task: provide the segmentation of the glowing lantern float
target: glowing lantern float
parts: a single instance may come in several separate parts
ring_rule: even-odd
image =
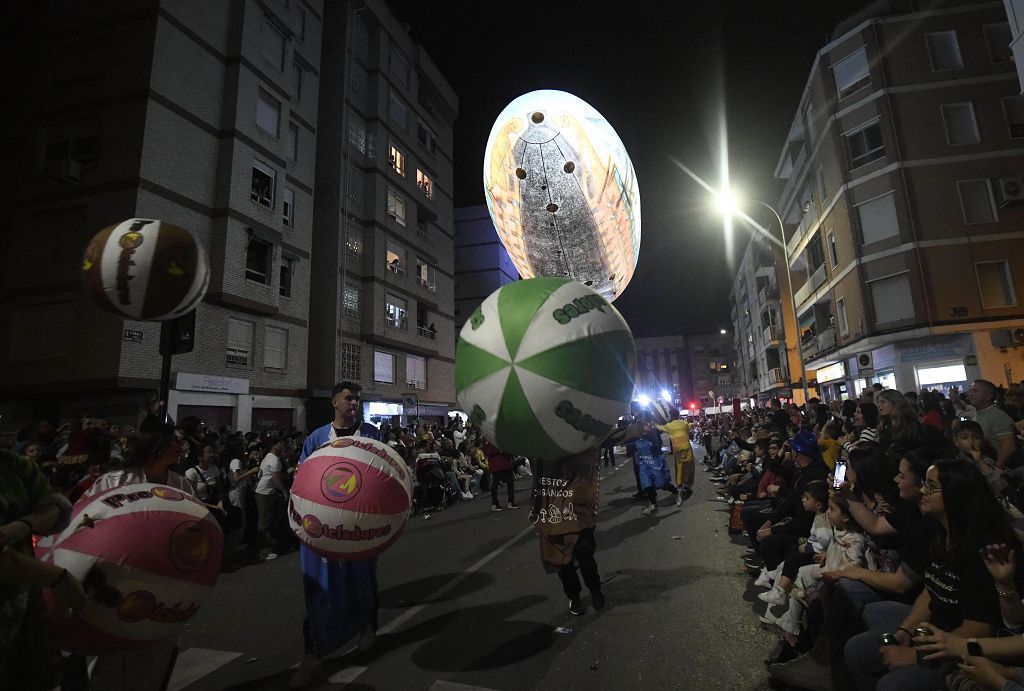
[[[103,229],[92,238],[83,255],[81,273],[83,287],[100,307],[129,319],[158,321],[174,319],[190,312],[205,295],[210,279],[210,269],[204,249],[188,231],[160,220],[130,219]]]
[[[492,127],[485,151],[483,177],[488,208],[501,240],[522,277],[566,276],[593,288],[610,302],[623,292],[630,281],[638,258],[641,233],[640,199],[633,165],[614,129],[593,107],[570,93],[544,89],[519,96],[502,111]]]
[[[123,485],[77,503],[68,527],[48,545],[41,544],[40,559],[64,568],[81,581],[89,597],[83,609],[70,618],[61,616],[49,590],[45,592],[49,618],[62,648],[76,652],[100,654],[144,647],[172,635],[194,615],[219,576],[223,547],[223,532],[204,505],[191,496],[169,486],[150,484]]]
[[[456,350],[455,383],[457,401],[487,438],[506,452],[554,461],[596,446],[613,429],[619,417],[628,413],[634,385],[635,348],[631,331],[620,313],[594,290],[566,278],[544,277],[518,281],[504,286],[487,297],[462,328]]]
[[[300,464],[296,473],[288,506],[289,523],[296,536],[313,551],[327,558],[347,560],[365,559],[381,553],[397,540],[404,528],[411,508],[413,491],[411,475],[405,461],[388,445],[368,437],[353,436],[338,438],[319,447]]]

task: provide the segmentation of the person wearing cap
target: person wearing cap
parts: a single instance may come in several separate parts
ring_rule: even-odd
[[[341,648],[348,642],[357,642],[359,651],[369,651],[375,640],[379,600],[377,587],[376,558],[349,561],[327,560],[300,543],[300,557],[306,610],[303,626],[305,654],[289,683],[292,688],[300,688],[308,685],[323,672],[320,661],[324,656]],[[378,428],[362,420],[361,385],[345,381],[336,384],[332,391],[331,404],[336,414],[331,422],[316,429],[305,439],[299,459],[300,464],[320,446],[341,437],[357,435],[379,439]]]
[[[821,456],[816,436],[812,431],[802,430],[787,442],[793,456],[793,460],[797,470],[793,480],[791,491],[782,499],[757,532],[758,550],[766,568],[773,569],[783,560],[789,547],[798,543],[800,537],[808,537],[815,514],[804,509],[801,500],[806,486],[813,481],[826,480],[829,471]]]

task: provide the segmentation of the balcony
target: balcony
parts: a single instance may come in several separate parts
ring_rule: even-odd
[[[406,382],[407,387],[417,390],[423,390],[427,388],[427,382],[423,380],[407,379]]]
[[[429,281],[421,276],[417,276],[417,281],[419,286],[431,292],[436,292],[436,284]]]
[[[824,353],[836,347],[837,343],[834,327],[830,327],[817,336],[817,347],[818,353]]]
[[[818,287],[825,283],[826,278],[824,262],[823,263],[797,291],[794,297],[798,308],[809,298]]]
[[[767,375],[768,384],[771,385],[786,383],[783,374],[782,368],[774,368],[768,370]]]
[[[767,304],[769,300],[777,299],[779,295],[777,286],[768,285],[761,288],[758,292],[759,305],[763,305]]]
[[[779,335],[776,326],[772,325],[764,329],[762,337],[765,347],[777,346],[779,341]]]
[[[417,335],[424,338],[431,340],[436,340],[436,328],[430,329],[432,328],[421,326],[417,326]]]

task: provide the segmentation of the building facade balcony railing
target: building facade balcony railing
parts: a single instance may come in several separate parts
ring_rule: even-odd
[[[761,288],[758,293],[759,304],[763,305],[767,304],[769,300],[773,300],[778,298],[778,290],[776,286],[769,285]]]
[[[785,383],[785,381],[782,368],[773,368],[768,370],[767,375],[768,384],[771,385]]]
[[[436,340],[436,329],[431,329],[428,327],[421,326],[417,326],[417,335],[424,338],[431,340]]]
[[[817,336],[817,348],[819,354],[833,349],[837,344],[835,331],[834,327],[830,327]]]
[[[406,383],[407,387],[418,390],[423,390],[427,388],[427,382],[423,380],[410,379],[406,379]]]
[[[779,339],[779,334],[776,326],[772,325],[764,329],[762,335],[763,341],[765,346],[777,346]]]

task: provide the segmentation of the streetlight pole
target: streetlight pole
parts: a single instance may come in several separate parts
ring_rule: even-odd
[[[750,200],[767,208],[779,223],[781,242],[769,235],[773,241],[781,247],[784,260],[785,271],[789,288],[789,293],[794,322],[794,326],[803,392],[805,406],[809,398],[806,371],[803,355],[801,333],[791,275],[783,223],[780,215],[773,206],[759,200]]]

